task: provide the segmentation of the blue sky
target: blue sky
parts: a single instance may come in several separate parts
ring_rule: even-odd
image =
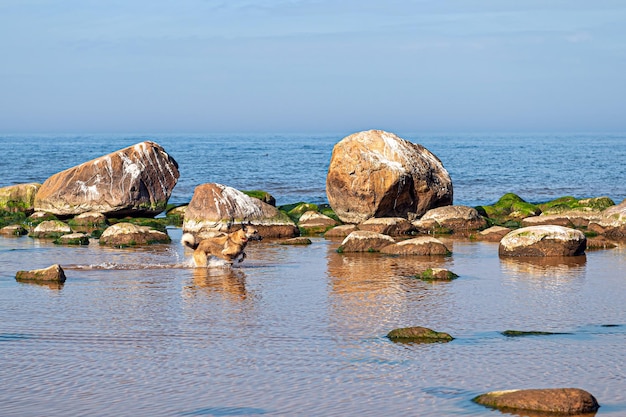
[[[0,132],[351,132],[374,128],[397,132],[540,131],[578,132],[583,131],[626,132],[626,1],[593,0],[460,0],[456,1],[374,0],[176,0],[0,0]]]

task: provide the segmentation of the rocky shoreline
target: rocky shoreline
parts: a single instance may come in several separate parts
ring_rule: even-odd
[[[285,244],[306,245],[312,243],[307,237],[318,236],[341,240],[338,253],[359,252],[380,254],[372,256],[455,256],[437,236],[499,243],[498,252],[501,257],[546,257],[579,256],[589,249],[605,249],[621,245],[626,241],[626,199],[618,204],[606,197],[578,198],[567,196],[537,204],[527,202],[515,194],[506,194],[492,205],[473,207],[454,205],[452,181],[440,160],[426,149],[384,131],[367,131],[348,136],[333,148],[327,180],[328,205],[317,205],[305,202],[276,206],[274,197],[263,191],[243,191],[218,183],[198,184],[188,205],[173,207],[167,203],[179,177],[178,164],[159,144],[147,141],[98,158],[52,176],[43,183],[21,184],[0,188],[0,234],[6,237],[27,235],[36,239],[51,239],[58,245],[87,245],[94,238],[102,245],[120,248],[171,242],[166,226],[174,226],[199,237],[236,230],[244,222],[253,224],[265,238]],[[555,391],[538,390],[510,395],[490,393],[475,401],[490,407],[572,413],[596,411],[598,406],[593,396],[575,389],[559,389]],[[452,341],[452,336],[420,327],[391,331],[388,338],[408,343]],[[19,271],[15,278],[20,281],[66,281],[60,264],[44,270]],[[459,275],[443,269],[431,269],[415,275],[418,279],[450,281]],[[544,398],[558,398],[552,405]],[[544,408],[535,408],[538,401]]]

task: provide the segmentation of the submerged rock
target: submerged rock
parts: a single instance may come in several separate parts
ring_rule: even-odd
[[[574,256],[583,254],[586,247],[586,237],[581,231],[560,226],[548,226],[532,226],[518,229],[509,233],[500,241],[499,252],[500,256],[530,256],[534,257],[543,256]]]
[[[353,134],[343,139],[334,146],[329,166],[326,182],[326,189],[328,200],[335,213],[343,222],[358,224],[372,217],[396,217],[421,216],[430,208],[452,204],[453,196],[452,180],[440,160],[423,146],[409,142],[391,133],[379,130],[371,130]]]
[[[67,280],[63,269],[59,264],[55,264],[45,269],[39,269],[27,271],[18,271],[16,274],[16,280],[22,282],[30,282],[53,283],[63,283]]]
[[[308,245],[312,244],[312,242],[309,238],[303,237],[296,237],[294,238],[287,239],[285,240],[280,242],[280,244],[285,245]]]
[[[256,227],[262,237],[293,237],[298,236],[299,232],[294,222],[285,214],[281,212],[275,207],[263,202],[257,198],[253,198],[231,187],[215,183],[208,183],[196,186],[192,199],[186,209],[183,224],[183,232],[188,232],[196,236],[201,237],[213,232],[232,232],[232,227],[242,223],[249,223]]]
[[[599,404],[593,395],[581,389],[573,388],[555,388],[553,389],[535,389],[496,391],[483,394],[473,399],[476,403],[505,411],[514,410],[524,410],[558,414],[563,415],[572,415],[588,413],[592,413],[598,410]]]
[[[36,210],[47,211],[59,216],[68,217],[91,211],[102,213],[110,217],[137,216],[154,216],[165,210],[167,202],[179,177],[178,165],[174,159],[170,157],[160,145],[149,140],[109,154],[53,175],[45,181],[36,194],[34,204]]]
[[[458,278],[458,275],[446,269],[442,268],[429,268],[424,271],[416,275],[416,278],[426,281],[450,281]]]
[[[394,329],[387,334],[387,336],[390,340],[398,342],[423,343],[427,343],[448,342],[454,339],[450,334],[442,332],[437,332],[429,328],[419,327],[411,327]]]

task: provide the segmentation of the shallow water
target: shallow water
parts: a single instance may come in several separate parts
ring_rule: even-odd
[[[378,254],[337,254],[338,242],[314,237],[312,246],[284,246],[270,240],[250,244],[246,261],[236,268],[190,269],[190,252],[177,243],[182,232],[177,227],[167,230],[175,243],[135,249],[112,249],[92,244],[87,247],[60,247],[43,240],[27,238],[0,238],[0,255],[3,261],[0,283],[0,355],[0,415],[16,416],[116,415],[185,416],[339,416],[358,415],[481,416],[501,414],[471,403],[473,397],[486,391],[517,388],[580,387],[594,394],[602,406],[596,416],[626,416],[626,371],[623,358],[626,353],[626,248],[590,251],[584,257],[544,260],[504,260],[497,257],[497,244],[444,239],[454,255],[447,257],[389,257]],[[450,333],[457,339],[447,344],[395,344],[384,336],[393,328],[419,325]],[[15,282],[15,271],[45,267],[58,262],[64,267],[68,281],[60,288]],[[460,275],[457,281],[427,284],[410,276],[428,267],[445,267]],[[508,329],[560,332],[569,334],[512,338],[498,333]]]

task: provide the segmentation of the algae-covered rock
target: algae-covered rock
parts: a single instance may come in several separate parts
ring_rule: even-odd
[[[506,235],[500,242],[499,247],[499,254],[502,256],[529,256],[533,257],[552,256],[574,256],[583,254],[586,247],[586,238],[582,231],[560,226],[531,226],[515,230]]]
[[[537,336],[560,335],[566,334],[570,334],[568,333],[550,332],[544,331],[531,331],[511,330],[504,330],[501,334],[508,337],[514,337]]]
[[[602,197],[578,199],[571,196],[564,196],[548,202],[538,204],[538,206],[544,214],[560,214],[564,212],[578,211],[587,212],[601,212],[607,208],[615,205],[614,201],[608,197]]]
[[[54,244],[65,245],[80,245],[84,246],[89,244],[89,235],[84,233],[72,233],[63,235],[54,240]]]
[[[454,232],[473,230],[481,230],[487,226],[487,220],[474,208],[466,206],[455,205],[439,207],[428,210],[420,219],[420,225],[427,221],[434,221],[439,228],[447,229]]]
[[[442,268],[429,268],[424,271],[420,273],[416,274],[416,278],[426,281],[451,281],[459,277],[458,275],[446,269]]]
[[[387,337],[391,340],[396,342],[413,343],[443,343],[452,341],[454,339],[450,334],[442,332],[438,332],[428,328],[419,326],[417,327],[410,327],[394,329],[387,334]]]
[[[305,234],[310,234],[323,233],[337,225],[337,221],[323,214],[316,211],[307,211],[301,215],[298,222],[298,226],[301,232]]]
[[[479,206],[475,208],[481,215],[490,219],[493,224],[508,227],[514,226],[514,223],[519,221],[524,218],[541,214],[541,209],[537,206],[527,202],[517,195],[513,193],[507,193],[498,200],[495,204],[488,206]]]
[[[9,225],[1,228],[0,231],[0,235],[7,236],[22,236],[28,233],[28,231],[22,226],[18,224],[12,224],[14,225]]]
[[[243,190],[242,192],[247,195],[251,197],[256,198],[262,201],[267,204],[274,206],[276,206],[276,201],[274,197],[269,193],[265,191],[257,190]]]
[[[36,238],[48,238],[55,239],[63,235],[71,233],[72,231],[69,225],[59,220],[48,220],[42,222],[36,226],[34,230],[28,235]]]
[[[576,388],[554,388],[550,389],[535,389],[495,391],[480,395],[474,398],[473,401],[479,404],[504,411],[519,410],[523,410],[557,414],[560,415],[574,415],[588,413],[592,413],[598,410],[599,405],[595,397],[586,391]]]
[[[64,271],[60,265],[55,264],[47,268],[25,271],[17,271],[15,279],[20,282],[30,282],[53,283],[63,283],[66,281],[66,277]]]
[[[158,243],[170,243],[171,239],[167,234],[157,230],[152,229],[147,226],[139,226],[127,222],[123,222],[112,225],[105,230],[100,238],[99,243],[103,245],[119,247],[125,247],[151,244]]]
[[[15,212],[22,212],[30,215],[34,210],[34,204],[35,196],[42,184],[36,183],[27,183],[25,184],[19,184],[0,188],[0,211]]]

